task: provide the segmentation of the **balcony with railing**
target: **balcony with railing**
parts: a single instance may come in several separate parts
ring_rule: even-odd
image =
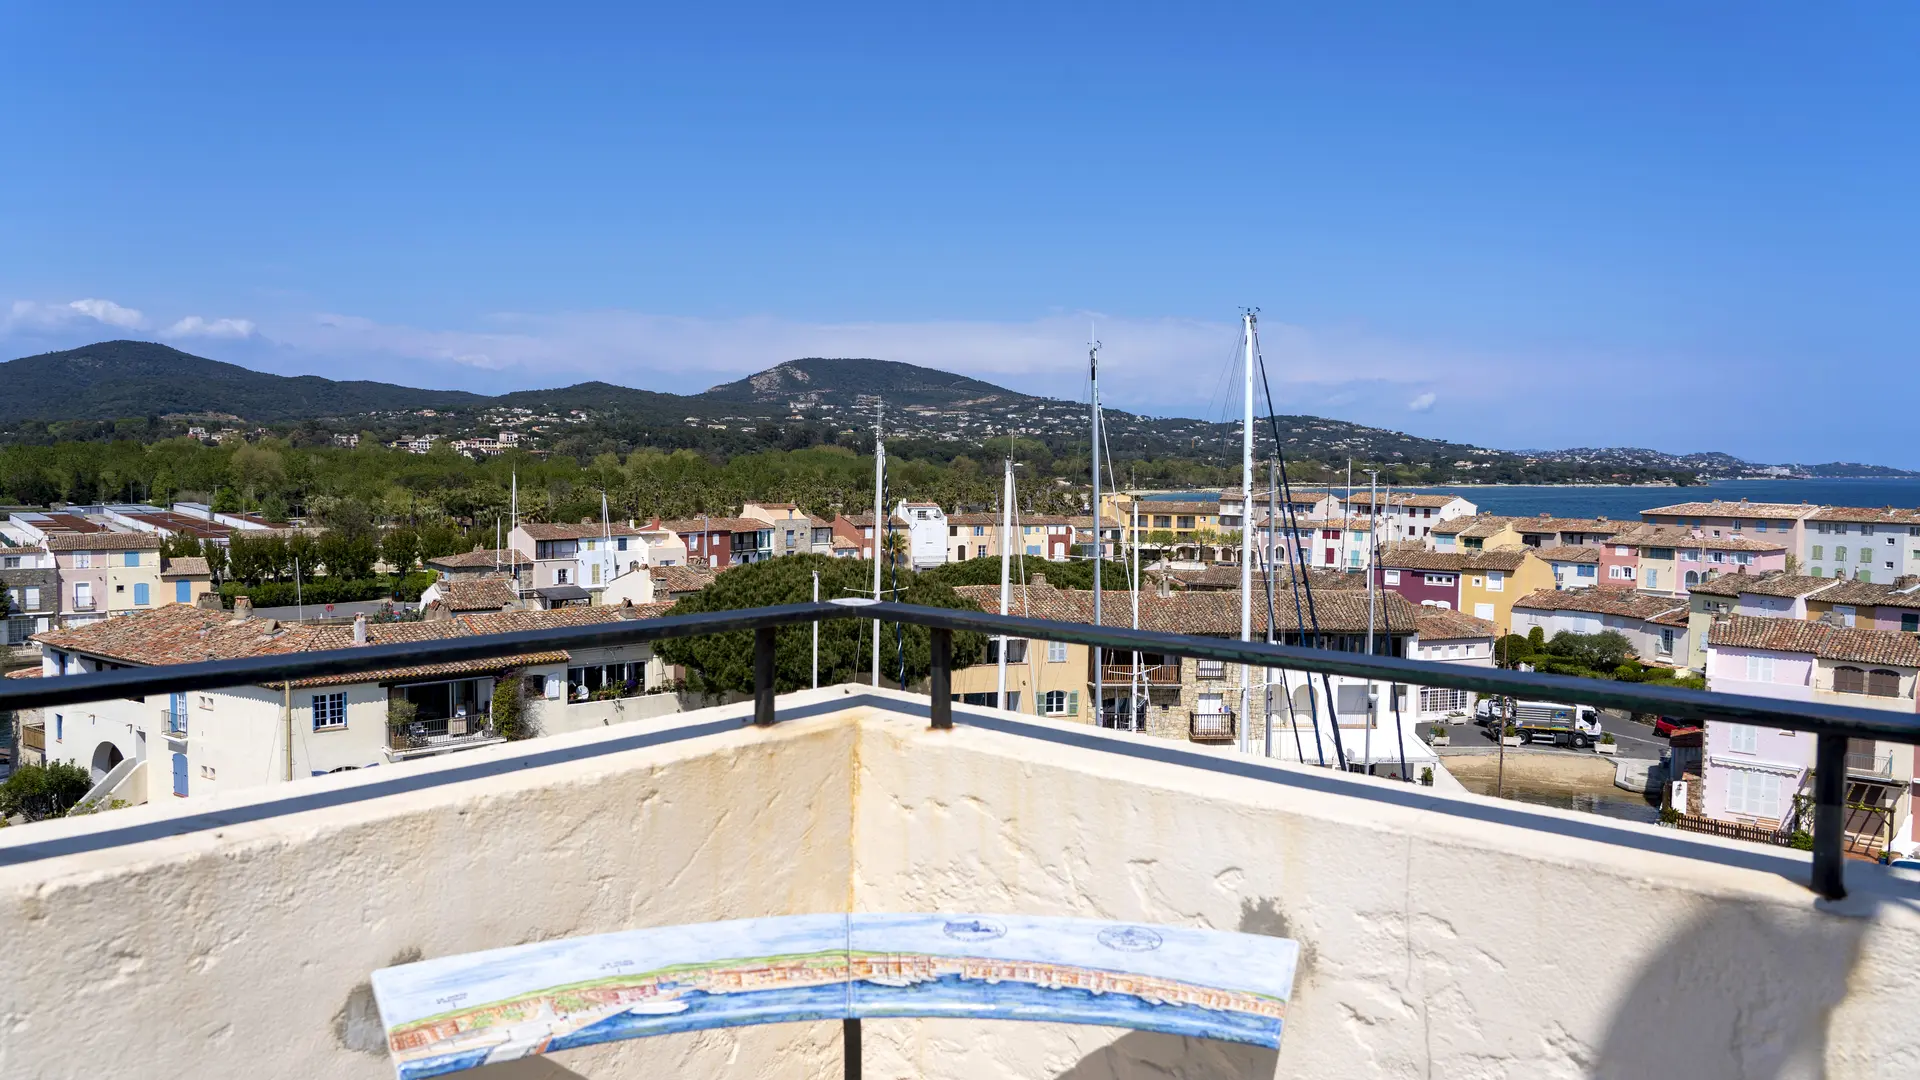
[[[1846,756],[1845,763],[1847,772],[1852,775],[1874,777],[1884,779],[1892,779],[1894,758],[1892,754],[1869,751],[1849,751]]]
[[[1231,709],[1215,710],[1189,710],[1189,737],[1195,742],[1230,742],[1236,737],[1235,716]]]
[[[504,741],[494,730],[484,717],[453,717],[423,720],[417,719],[388,726],[388,751],[395,761],[481,746]]]
[[[847,1049],[818,1023],[739,1028],[722,1039],[582,1045],[549,1071],[723,1080],[754,1075],[972,1077],[1115,1077],[1146,1061],[1165,1076],[1671,1076],[1809,1073],[1859,1077],[1920,1052],[1910,1024],[1906,973],[1920,966],[1920,888],[1894,871],[1839,859],[1848,736],[1920,743],[1920,720],[1895,713],[1203,638],[1188,639],[905,606],[819,604],[86,675],[5,681],[0,711],[391,669],[525,652],[747,630],[756,692],[748,702],[417,761],[0,830],[0,924],[16,927],[0,998],[9,1076],[71,1074],[73,988],[97,984],[101,940],[141,950],[105,993],[84,1002],[90,1035],[141,1048],[142,1076],[374,1075],[386,1071],[389,1040],[367,988],[371,973],[411,956],[447,956],[594,933],[761,916],[851,911],[1064,914],[1183,924],[1296,938],[1313,965],[1289,1002],[1279,1051],[1143,1032],[963,1019],[846,1021]],[[1820,746],[1812,854],[1553,810],[950,701],[948,679],[954,630],[995,633],[1642,711],[1692,720],[1713,716],[1813,733]],[[777,694],[775,642],[814,621],[851,616],[930,627],[930,695],[849,684]],[[272,1030],[272,1039],[174,1039],[174,1031]],[[1490,918],[1486,882],[1508,883]],[[189,918],[191,941],[166,932]]]
[[[1129,664],[1103,664],[1101,670],[1104,685],[1120,687],[1131,685],[1137,678],[1150,687],[1179,687],[1182,682],[1179,663],[1142,664],[1139,668]]]

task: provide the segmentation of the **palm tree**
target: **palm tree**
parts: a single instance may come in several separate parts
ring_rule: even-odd
[[[881,554],[889,563],[904,563],[908,556],[910,548],[908,536],[902,531],[884,532],[880,547]]]

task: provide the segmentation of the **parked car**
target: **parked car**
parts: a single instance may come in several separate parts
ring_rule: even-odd
[[[1676,730],[1696,726],[1689,722],[1666,716],[1656,716],[1653,726],[1653,733],[1659,737],[1670,737]]]

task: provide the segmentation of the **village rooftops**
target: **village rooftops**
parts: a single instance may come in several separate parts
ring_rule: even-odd
[[[1221,506],[1217,503],[1170,501],[1142,499],[1138,502],[1143,519],[1150,514],[1191,516],[1198,515],[1214,515],[1220,513]],[[1129,506],[1129,517],[1132,510]]]
[[[485,611],[498,611],[516,602],[519,598],[514,591],[512,579],[504,576],[485,576],[450,578],[438,583],[440,602],[447,610],[455,613]]]
[[[1808,521],[1899,525],[1903,526],[1920,525],[1920,510],[1889,507],[1876,508],[1827,507],[1809,516]]]
[[[1783,536],[1780,540],[1725,536],[1716,537],[1702,530],[1673,525],[1658,525],[1644,524],[1626,530],[1605,540],[1607,545],[1693,549],[1725,551],[1769,552],[1784,551],[1789,543]]]
[[[475,570],[490,569],[495,567],[512,568],[517,560],[520,566],[532,567],[532,559],[512,548],[490,549],[477,548],[471,551],[435,557],[425,561],[429,568],[453,570]]]
[[[1722,590],[1735,589],[1738,593],[1789,598],[1822,595],[1841,581],[1839,579],[1808,576],[1775,571],[1767,574],[1751,575],[1736,573],[1718,575],[1705,584],[1712,584],[1716,595],[1726,595]]]
[[[1481,514],[1470,517],[1460,517],[1437,523],[1430,529],[1431,533],[1438,535],[1454,535],[1461,538],[1471,538],[1486,539],[1513,525],[1515,518],[1497,515]]]
[[[1543,534],[1569,532],[1609,534],[1619,531],[1623,524],[1633,524],[1610,520],[1604,517],[1594,518],[1559,518],[1543,513],[1535,517],[1523,517],[1512,519],[1513,527],[1522,534]]]
[[[160,608],[36,635],[33,639],[47,647],[132,666],[155,666],[353,648],[353,626],[279,622],[184,604],[170,604]],[[439,621],[368,624],[367,644],[385,644],[579,625],[643,617],[654,607],[574,607],[545,611],[521,611],[457,616]],[[545,650],[512,655],[294,681],[298,687],[435,678],[444,676],[493,673],[528,664],[563,663],[570,657],[564,650]]]
[[[1430,508],[1443,508],[1458,500],[1463,500],[1462,496],[1447,494],[1400,493],[1382,494],[1380,501],[1385,507]],[[1346,505],[1369,508],[1373,505],[1373,493],[1361,492],[1348,499],[1335,498]]]
[[[707,567],[675,565],[671,566],[654,566],[649,569],[656,593],[663,592],[673,596],[696,592],[713,583],[718,573]]]
[[[1217,636],[1239,635],[1239,597],[1232,592],[1195,590],[1162,595],[1144,592],[1140,594],[1140,629],[1152,631]],[[1011,585],[1012,614],[1077,623],[1092,623],[1092,590],[1061,590],[1038,579],[1026,585]],[[1305,634],[1364,634],[1368,627],[1368,598],[1364,589],[1316,592],[1314,605],[1317,625],[1311,616],[1306,623]],[[1374,627],[1377,633],[1412,633],[1419,607],[1393,591],[1377,592]],[[1104,590],[1102,624],[1111,627],[1131,626],[1131,594],[1123,590]],[[954,592],[990,613],[999,613],[999,585],[957,586]],[[1302,633],[1295,606],[1275,599],[1276,631],[1283,636]],[[1267,634],[1266,603],[1253,604],[1252,631],[1258,640]]]
[[[79,534],[50,534],[46,540],[46,547],[51,551],[126,551],[159,550],[162,545],[160,537],[152,533],[136,532],[96,532]]]
[[[1597,564],[1600,560],[1600,548],[1595,545],[1557,545],[1535,549],[1535,556],[1549,562],[1564,562]]]
[[[1710,646],[1812,654],[1823,659],[1920,668],[1920,640],[1905,632],[1836,627],[1822,622],[1750,616],[1721,616],[1709,625],[1707,640]]]
[[[712,516],[704,518],[680,519],[662,522],[660,527],[681,534],[689,533],[752,532],[771,528],[770,523],[760,519],[725,516]]]
[[[1237,590],[1240,585],[1240,567],[1216,564],[1197,570],[1168,570],[1148,571],[1151,576],[1164,575],[1173,585],[1191,590]],[[1336,570],[1308,567],[1302,580],[1310,584],[1313,589],[1325,591],[1342,591],[1367,588],[1365,576]],[[1289,566],[1276,573],[1274,584],[1279,589],[1290,590],[1294,580],[1293,568]],[[1255,590],[1264,594],[1266,573],[1256,569],[1250,576]]]
[[[1515,601],[1514,608],[1541,611],[1564,611],[1615,616],[1641,620],[1658,621],[1661,616],[1679,615],[1679,625],[1684,625],[1688,605],[1685,599],[1646,593],[1622,588],[1596,587],[1576,590],[1538,590]]]
[[[522,523],[520,527],[532,540],[541,541],[578,540],[599,538],[605,535],[620,536],[636,536],[640,534],[640,530],[623,522],[615,522],[604,524],[597,522],[582,522],[577,524],[543,523]]]
[[[1499,631],[1495,623],[1463,612],[1423,604],[1415,616],[1415,628],[1421,641],[1440,641],[1499,637]]]
[[[1443,552],[1427,551],[1419,541],[1404,541],[1385,546],[1379,558],[1379,564],[1385,568],[1443,572],[1458,572],[1480,570],[1514,571],[1520,568],[1530,554],[1538,554],[1532,549],[1505,549],[1470,552],[1451,551]]]
[[[1920,609],[1920,589],[1916,589],[1913,581],[1904,578],[1891,584],[1863,582],[1849,579],[1826,578],[1818,580],[1827,582],[1831,587],[1818,591],[1811,598],[1827,603],[1865,607],[1878,606]]]
[[[202,557],[178,557],[163,560],[161,575],[163,579],[210,577],[211,573],[208,560]]]
[[[1754,503],[1744,499],[1737,501],[1718,500],[1680,503],[1643,510],[1642,516],[1659,516],[1744,519],[1799,519],[1820,510],[1819,505],[1803,503]]]

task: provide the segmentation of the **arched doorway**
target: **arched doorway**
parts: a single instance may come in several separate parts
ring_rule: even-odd
[[[92,757],[91,768],[92,779],[97,783],[125,758],[122,751],[111,742],[103,742],[96,747]]]

